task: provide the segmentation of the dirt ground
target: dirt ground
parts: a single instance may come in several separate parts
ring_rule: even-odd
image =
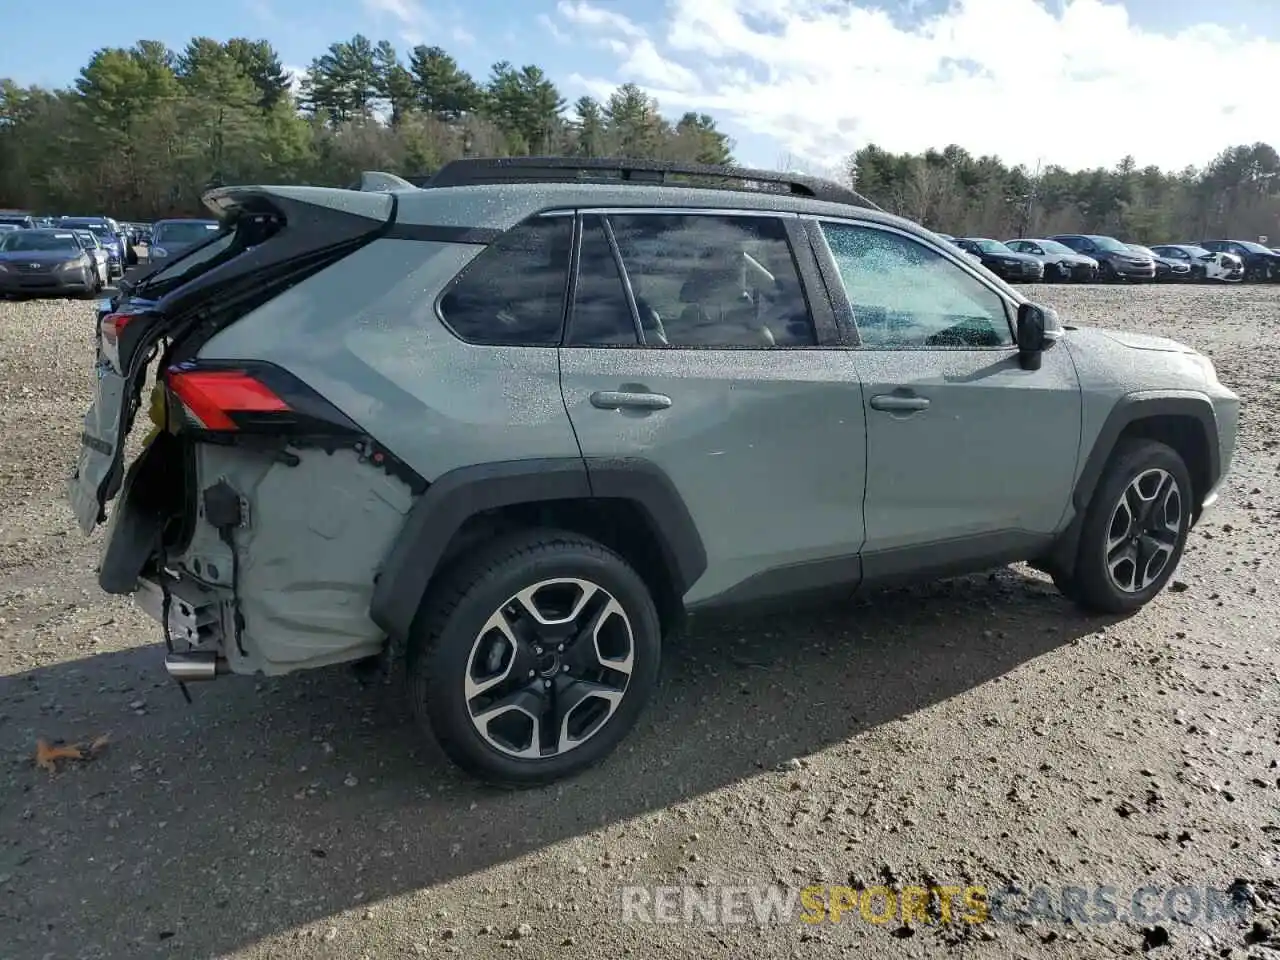
[[[229,678],[194,688],[190,707],[163,674],[158,629],[125,601],[101,595],[93,577],[100,537],[82,538],[61,498],[91,386],[91,305],[71,302],[0,303],[0,956],[6,960],[167,956],[382,958],[422,956],[755,957],[789,956],[1103,958],[1143,954],[1172,957],[1280,957],[1280,655],[1277,628],[1279,288],[1043,287],[1035,293],[1071,321],[1129,327],[1173,336],[1212,354],[1221,376],[1245,401],[1231,484],[1220,506],[1196,528],[1173,587],[1141,614],[1120,623],[1083,618],[1039,575],[1017,568],[863,598],[851,606],[759,620],[696,623],[668,645],[661,690],[639,727],[611,760],[579,779],[536,792],[500,793],[458,776],[413,728],[395,688],[360,684],[347,669],[275,680]],[[623,899],[684,885],[709,901],[732,885],[888,887],[834,922],[806,923],[798,913],[735,924],[733,914],[665,924],[623,917]],[[933,913],[875,922],[912,887],[977,886],[1006,905],[981,924]],[[92,760],[47,772],[32,764],[37,738],[86,741],[108,733],[110,744]],[[1118,918],[1048,913],[1077,887],[1094,903],[1101,886],[1111,887]],[[1173,888],[1228,892],[1236,911],[1211,916]]]

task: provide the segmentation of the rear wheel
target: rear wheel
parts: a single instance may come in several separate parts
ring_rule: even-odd
[[[1074,571],[1058,585],[1065,595],[1090,612],[1118,614],[1135,612],[1156,596],[1172,576],[1182,556],[1190,526],[1192,506],[1192,486],[1185,462],[1171,447],[1153,440],[1131,440],[1121,443],[1101,479],[1084,517]]]
[[[621,557],[597,542],[576,534],[542,529],[510,535],[462,559],[429,594],[409,655],[410,694],[415,715],[434,735],[448,756],[470,774],[499,785],[528,787],[579,773],[610,753],[634,725],[656,682],[660,653],[659,615],[642,579]]]

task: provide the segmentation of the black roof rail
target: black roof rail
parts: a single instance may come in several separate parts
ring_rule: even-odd
[[[879,210],[879,206],[855,191],[830,180],[799,174],[745,168],[642,159],[554,157],[511,157],[507,158],[468,158],[452,161],[430,176],[408,177],[410,183],[420,187],[448,187],[486,184],[555,182],[568,183],[619,183],[733,189],[749,192],[777,193]],[[696,178],[701,181],[726,181],[722,183],[694,183],[673,178]]]

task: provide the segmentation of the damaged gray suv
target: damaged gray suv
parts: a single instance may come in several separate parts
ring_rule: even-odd
[[[370,173],[360,189],[253,186],[215,189],[205,201],[225,228],[215,239],[139,280],[100,317],[96,400],[88,414],[69,496],[85,532],[111,517],[99,578],[107,593],[131,595],[161,622],[170,674],[185,683],[229,673],[270,675],[378,657],[405,664],[414,712],[459,766],[489,781],[518,785],[554,781],[602,759],[633,727],[658,678],[661,640],[688,610],[850,593],[867,584],[939,577],[1029,560],[1084,609],[1120,613],[1138,610],[1168,583],[1199,514],[1214,501],[1233,452],[1239,404],[1204,355],[1160,337],[1067,326],[941,239],[833,183],[790,175],[650,162],[528,158],[453,162],[421,185]],[[151,436],[126,470],[125,441],[143,410],[152,373]]]

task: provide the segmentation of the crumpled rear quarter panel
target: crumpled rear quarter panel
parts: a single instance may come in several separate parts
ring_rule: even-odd
[[[385,637],[368,615],[374,575],[406,517],[412,498],[407,484],[360,459],[354,450],[293,449],[300,462],[292,467],[269,455],[237,448],[203,445],[198,455],[201,491],[224,479],[249,502],[248,525],[234,531],[240,562],[238,593],[244,627],[241,638],[248,657],[238,655],[233,634],[228,630],[226,650],[235,672],[276,674],[377,654]],[[201,518],[194,538],[179,563],[191,572],[199,560],[199,577],[231,590],[232,560],[217,531]]]

